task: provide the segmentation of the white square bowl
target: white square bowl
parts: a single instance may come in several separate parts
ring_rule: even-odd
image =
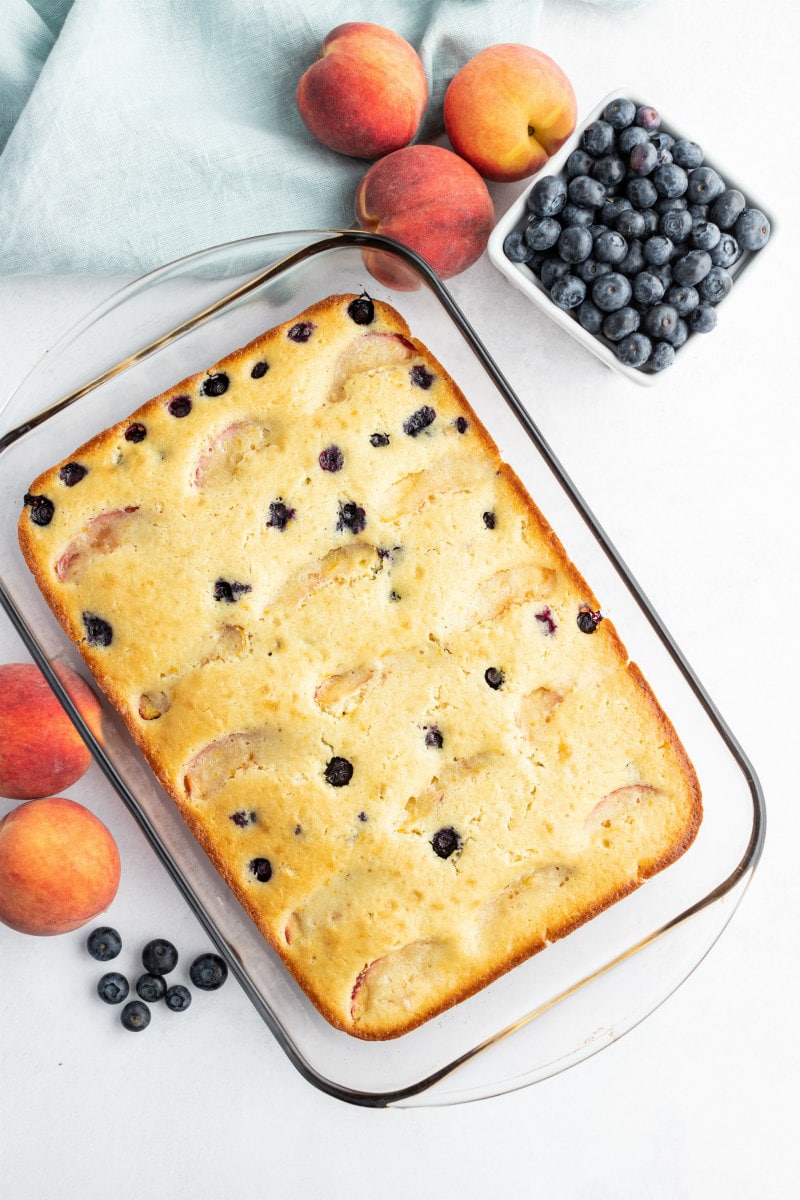
[[[533,185],[544,176],[561,174],[569,155],[582,145],[582,135],[587,126],[600,117],[609,101],[625,96],[639,106],[652,104],[652,100],[641,97],[634,88],[621,86],[608,93],[576,128],[565,144],[530,181],[525,190],[495,226],[488,243],[488,254],[491,262],[503,274],[553,321],[609,367],[642,386],[653,386],[671,372],[650,372],[625,365],[618,359],[613,342],[585,330],[572,313],[561,309],[554,303],[528,264],[512,262],[504,253],[505,238],[515,230],[524,228],[530,213],[527,204],[527,198]],[[775,240],[776,224],[771,212],[723,166],[706,153],[702,164],[717,170],[727,187],[739,189],[746,198],[748,206],[758,207],[768,217],[772,230],[769,245]],[[736,285],[720,306],[722,320],[734,297],[740,298],[742,290],[739,279],[763,251],[745,251],[728,270]],[[709,335],[690,333],[688,340],[676,354],[675,368],[682,369],[687,359],[693,358],[699,344],[707,340]],[[660,131],[668,133],[676,139],[687,137],[702,143],[702,130],[687,132],[674,126],[663,114]]]

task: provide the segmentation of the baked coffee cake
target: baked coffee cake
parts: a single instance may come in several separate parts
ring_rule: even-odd
[[[244,908],[324,1017],[340,1029],[369,1040],[397,1036],[461,1000],[630,892],[690,846],[702,816],[698,782],[677,735],[590,589],[449,375],[391,307],[362,295],[331,296],[140,407],[33,481],[19,520],[20,547],[42,591],[169,795]]]

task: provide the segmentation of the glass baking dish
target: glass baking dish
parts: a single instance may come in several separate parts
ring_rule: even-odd
[[[305,231],[248,238],[178,260],[121,289],[53,347],[9,399],[0,425],[0,502],[4,516],[0,541],[0,601],[111,782],[293,1065],[316,1087],[347,1102],[373,1107],[451,1104],[509,1092],[546,1078],[600,1051],[649,1014],[690,974],[723,930],[742,897],[762,850],[766,814],[758,780],[739,746],[627,567],[445,287],[418,256],[385,238],[355,232]],[[83,664],[42,598],[17,549],[16,523],[25,491],[38,473],[147,399],[330,293],[366,291],[393,304],[458,382],[509,462],[545,513],[659,697],[696,767],[704,795],[704,820],[692,848],[676,863],[560,942],[553,944],[470,999],[395,1041],[368,1043],[334,1030],[313,1008],[212,867],[109,705],[104,705],[108,732],[101,748],[64,692],[50,663]],[[388,255],[414,273],[417,289],[396,292],[377,283],[365,267],[364,251]]]

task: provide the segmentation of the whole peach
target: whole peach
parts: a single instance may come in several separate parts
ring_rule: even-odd
[[[417,53],[407,41],[390,29],[367,22],[351,22],[337,26],[324,38],[319,59],[302,75],[297,88],[296,99],[300,116],[309,130],[321,143],[338,152],[363,159],[377,158],[407,145],[417,133],[427,103],[428,91],[424,69]]]
[[[382,159],[367,171],[357,191],[355,205],[357,219],[362,229],[392,238],[411,248],[424,258],[444,280],[456,275],[474,263],[485,249],[494,221],[493,204],[485,183],[471,166],[451,151],[439,146],[417,145],[398,150]],[[385,255],[372,253],[366,258],[369,268],[380,281],[402,290],[409,290],[417,284],[405,266]]]
[[[538,171],[563,144],[574,130],[576,121],[576,102],[572,85],[564,72],[549,56],[529,46],[511,43],[495,45],[479,52],[454,76],[445,94],[444,115],[446,132],[454,149],[477,169],[484,178],[504,182],[520,180]]]
[[[60,934],[80,927],[106,909],[115,897],[120,880],[120,861],[116,843],[106,826],[84,806],[61,796],[24,802],[0,821],[0,921],[20,932],[42,936]]]
[[[0,795],[14,799],[29,799],[50,796],[75,783],[87,770],[91,762],[91,753],[37,666],[32,663],[0,664]],[[74,703],[96,737],[101,737],[101,707],[96,695],[82,677],[65,665],[54,664],[55,671]]]

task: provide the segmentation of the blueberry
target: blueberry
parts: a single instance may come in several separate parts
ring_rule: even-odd
[[[146,972],[155,975],[164,975],[175,969],[178,961],[178,953],[174,945],[165,939],[154,939],[145,946],[142,952],[141,960]]]
[[[238,601],[239,597],[243,594],[249,593],[252,589],[251,584],[246,584],[236,581],[228,581],[220,578],[215,581],[213,595],[215,601],[230,603],[234,603]]]
[[[616,230],[625,238],[642,238],[646,232],[646,221],[643,213],[630,207],[621,211],[618,216],[615,223]]]
[[[681,197],[687,191],[688,183],[688,176],[686,171],[681,167],[673,163],[658,165],[653,173],[653,181],[657,191],[663,197],[670,199]]]
[[[330,445],[321,451],[318,457],[318,462],[321,469],[327,472],[335,473],[341,470],[344,463],[344,457],[340,448],[335,445]]]
[[[711,260],[713,266],[730,267],[741,257],[742,252],[734,236],[729,233],[724,233],[717,244],[709,251]]]
[[[667,368],[673,364],[675,359],[675,347],[667,341],[657,341],[653,346],[652,351],[647,361],[647,367],[654,372],[659,372]]]
[[[706,276],[699,282],[698,289],[701,299],[709,304],[717,304],[728,295],[732,287],[732,279],[728,271],[724,267],[712,266]]]
[[[446,859],[461,849],[462,841],[458,832],[452,826],[441,828],[434,833],[430,844],[439,858]]]
[[[674,328],[669,335],[664,339],[677,350],[687,342],[689,331],[687,323],[684,319],[679,317]]]
[[[527,198],[527,205],[530,211],[540,217],[552,217],[558,214],[566,204],[567,198],[567,186],[564,180],[557,176],[549,175],[541,178],[532,187]]]
[[[604,319],[602,329],[603,333],[610,341],[617,342],[633,333],[638,329],[640,322],[640,316],[638,311],[632,307],[626,306],[607,315]]]
[[[564,229],[578,226],[587,227],[593,225],[595,216],[593,208],[583,206],[570,202],[565,207],[559,215],[559,221]]]
[[[644,105],[637,108],[635,118],[634,118],[636,125],[640,126],[649,133],[653,133],[659,129],[661,124],[661,117],[658,111],[651,106]]]
[[[147,973],[140,976],[136,983],[136,991],[139,997],[143,1000],[150,1003],[154,1003],[163,998],[167,990],[166,982],[162,976]]]
[[[503,685],[505,677],[504,673],[501,668],[491,667],[485,671],[484,676],[485,681],[492,690],[499,690]]]
[[[592,176],[608,188],[613,188],[624,180],[626,173],[626,167],[624,162],[617,154],[608,154],[596,160],[592,169]]]
[[[653,207],[660,218],[660,217],[670,212],[677,211],[686,211],[688,208],[688,202],[685,196],[668,197],[660,195]]]
[[[218,990],[225,982],[228,975],[227,963],[218,955],[211,953],[205,953],[194,960],[190,968],[190,978],[195,987],[207,991]]]
[[[690,173],[687,189],[687,196],[690,201],[696,203],[710,203],[725,191],[724,181],[714,169],[706,166],[700,166]]]
[[[325,768],[324,775],[327,782],[330,786],[338,788],[346,786],[350,783],[354,772],[353,764],[346,758],[339,756],[335,756],[330,759]]]
[[[600,262],[617,265],[624,259],[628,251],[628,242],[618,231],[606,230],[597,237],[594,246],[594,255]]]
[[[718,226],[713,222],[701,219],[694,222],[690,236],[690,242],[693,248],[711,251],[717,245],[721,237],[721,232]]]
[[[190,397],[186,395],[174,397],[169,401],[167,406],[169,413],[176,418],[184,418],[191,412],[192,406],[192,402]]]
[[[704,153],[700,145],[686,138],[682,138],[675,141],[671,148],[672,156],[675,163],[686,170],[690,170],[700,166],[703,161]]]
[[[86,467],[76,462],[71,462],[61,467],[59,471],[59,479],[68,487],[73,487],[85,477],[88,472]]]
[[[626,128],[620,132],[617,143],[619,151],[628,155],[635,145],[649,142],[649,137],[646,131],[638,125],[633,125]]]
[[[43,527],[49,525],[53,517],[55,509],[53,502],[43,495],[34,495],[27,492],[24,497],[24,502],[26,506],[31,506],[30,519],[33,524]]]
[[[550,298],[556,306],[563,310],[568,310],[576,308],[582,303],[586,295],[586,283],[576,275],[568,274],[556,280],[550,291]]]
[[[602,620],[602,616],[599,612],[591,610],[588,606],[582,605],[579,610],[577,618],[577,623],[580,630],[585,633],[590,634],[594,633]],[[641,335],[634,334],[632,337],[640,337]]]
[[[352,501],[339,503],[336,531],[341,532],[347,530],[356,536],[363,531],[367,523],[365,510]]]
[[[672,161],[671,150],[675,143],[675,139],[669,134],[664,131],[659,129],[658,131],[651,134],[650,140],[660,155],[670,153],[669,161]]]
[[[603,225],[610,228],[616,226],[618,219],[623,212],[633,212],[633,207],[630,201],[627,197],[617,196],[607,196],[601,209],[600,216],[600,220]]]
[[[711,205],[702,203],[693,202],[687,204],[687,209],[693,221],[698,220],[706,220],[710,219],[710,215]]]
[[[586,175],[590,174],[593,166],[593,158],[584,150],[579,148],[571,152],[566,161],[565,166],[565,170],[568,180],[579,175]],[[530,206],[530,198],[528,203]]]
[[[542,610],[534,614],[535,618],[540,624],[544,633],[550,637],[556,633],[557,625],[549,606],[545,606]]]
[[[547,250],[556,244],[561,232],[561,226],[558,221],[551,217],[535,217],[529,223],[524,234],[524,240],[532,250]]]
[[[516,263],[522,263],[526,262],[531,258],[533,251],[525,239],[523,231],[515,230],[508,234],[504,240],[503,245],[503,249],[504,253],[509,260]]]
[[[350,302],[347,309],[348,316],[358,325],[363,326],[371,324],[374,319],[375,312],[373,301],[366,293],[362,293],[360,296]]]
[[[410,437],[415,438],[423,431],[428,428],[436,420],[436,413],[434,409],[429,406],[423,406],[405,420],[402,427],[405,434]]]
[[[651,264],[650,269],[651,273],[657,277],[666,291],[672,285],[673,279],[672,264],[670,263],[659,265]]]
[[[290,521],[295,517],[296,509],[289,507],[280,498],[270,503],[269,510],[269,516],[266,523],[268,527],[284,531]]]
[[[616,311],[626,306],[631,298],[632,294],[632,288],[628,278],[617,272],[613,272],[599,279],[592,285],[592,298],[597,307],[606,313]]]
[[[260,360],[253,365],[251,372],[251,377],[254,379],[259,379],[266,375],[266,374],[269,369],[269,365],[265,360]]]
[[[221,372],[209,376],[204,382],[201,389],[202,393],[206,396],[215,397],[222,395],[227,391],[230,385],[230,381],[227,374]]]
[[[597,119],[586,126],[581,137],[583,148],[596,159],[607,154],[614,148],[614,129],[611,124],[601,119]]]
[[[409,371],[411,384],[424,390],[429,390],[434,380],[435,376],[422,364],[415,364]]]
[[[247,827],[248,825],[255,824],[257,820],[257,815],[255,811],[242,810],[238,810],[230,814],[230,820],[236,825],[241,828]]]
[[[187,1010],[191,1003],[191,994],[185,986],[178,984],[174,984],[167,989],[164,996],[166,1008],[170,1011],[175,1012],[182,1012]]]
[[[269,859],[265,857],[256,857],[249,861],[248,866],[249,871],[259,883],[268,883],[272,876],[272,865]]]
[[[713,202],[710,208],[710,217],[718,226],[722,230],[727,230],[733,227],[736,221],[746,208],[746,201],[744,195],[738,189],[726,189]]]
[[[770,222],[763,212],[756,208],[746,208],[735,221],[734,231],[739,245],[743,250],[756,251],[762,248],[769,239],[771,231]]]
[[[641,211],[641,215],[645,223],[645,227],[644,236],[649,236],[659,231],[659,225],[660,217],[658,211],[653,208],[648,208]]]
[[[564,229],[558,240],[558,251],[559,255],[565,263],[572,265],[576,264],[588,258],[593,251],[593,239],[590,231],[586,228],[578,226]]]
[[[620,340],[617,344],[616,351],[619,360],[625,365],[637,368],[641,367],[647,362],[651,349],[650,339],[645,335],[637,331]],[[593,632],[597,624],[592,621],[591,628],[584,628],[584,624],[588,625],[592,614],[580,613],[578,620],[579,627],[584,632]]]
[[[127,427],[124,436],[126,440],[135,444],[144,440],[147,435],[147,429],[143,423],[135,422]]]
[[[715,308],[708,304],[701,304],[689,314],[688,323],[692,332],[704,333],[712,331],[716,327],[717,321],[717,314]]]
[[[496,526],[496,515],[494,511],[488,510],[483,512],[482,519],[484,526],[489,530],[494,530]]]
[[[657,151],[650,141],[636,144],[630,152],[629,161],[630,170],[637,176],[646,176],[652,173],[657,165]]]
[[[129,993],[129,985],[127,979],[118,972],[110,972],[102,976],[97,985],[97,994],[106,1004],[118,1004],[125,1000]]]
[[[386,433],[377,433],[377,432],[370,435],[370,445],[376,448],[388,446],[390,442],[390,435]]]
[[[626,195],[634,207],[641,210],[652,207],[658,198],[658,193],[653,183],[649,178],[641,177],[634,177],[627,182],[626,189]]]
[[[692,228],[692,217],[686,209],[670,209],[660,215],[659,224],[660,232],[671,240],[676,245],[685,242],[689,236]]]
[[[547,258],[542,264],[540,274],[541,281],[544,288],[549,291],[557,279],[562,277],[570,272],[570,266],[556,254]]]
[[[647,239],[643,245],[643,253],[646,262],[652,265],[660,266],[669,262],[673,254],[674,246],[671,240],[663,235],[656,234]]]
[[[94,613],[83,611],[82,619],[86,633],[86,640],[88,645],[94,647],[108,647],[113,639],[113,630],[109,623]]]
[[[95,960],[102,962],[108,961],[117,957],[121,951],[122,945],[121,937],[116,929],[106,926],[96,927],[88,936],[86,945],[89,953]]]
[[[694,287],[687,285],[672,285],[666,294],[666,302],[674,308],[680,317],[685,317],[696,308],[699,303],[699,294]]]
[[[308,342],[315,327],[312,322],[297,322],[287,331],[287,338],[293,342],[302,344]]]
[[[670,304],[660,303],[653,306],[644,316],[643,325],[645,332],[653,338],[668,339],[676,328],[679,318],[676,309]]]
[[[460,434],[465,434],[469,427],[469,421],[463,416],[458,416],[454,422],[456,430]]]
[[[578,320],[581,326],[590,333],[595,334],[599,333],[602,328],[604,318],[604,314],[591,299],[586,298],[579,307],[577,311]]]
[[[636,107],[630,99],[620,97],[609,102],[605,107],[602,115],[604,120],[616,130],[621,130],[631,125],[636,115]]]
[[[663,298],[665,290],[663,283],[655,274],[649,271],[643,271],[636,275],[633,281],[633,298],[642,305],[653,305]]]
[[[147,1005],[141,1001],[131,1001],[123,1009],[120,1016],[121,1023],[126,1030],[133,1031],[142,1031],[150,1024],[151,1014]]]
[[[443,748],[444,738],[438,726],[434,725],[426,728],[425,735],[425,746],[429,748],[439,749]]]
[[[607,194],[606,186],[598,179],[587,175],[574,177],[569,183],[568,188],[569,199],[572,204],[582,208],[594,209],[600,207],[603,203]]]
[[[606,262],[599,262],[593,258],[589,258],[576,265],[574,272],[578,277],[586,283],[591,283],[595,279],[609,273],[612,269],[611,265]]]
[[[646,268],[646,261],[644,257],[643,244],[639,239],[632,239],[629,243],[627,254],[619,264],[617,268],[619,273],[631,278],[638,274]]]
[[[673,267],[673,275],[676,283],[695,286],[707,275],[712,265],[709,253],[703,250],[692,250],[674,262]]]

